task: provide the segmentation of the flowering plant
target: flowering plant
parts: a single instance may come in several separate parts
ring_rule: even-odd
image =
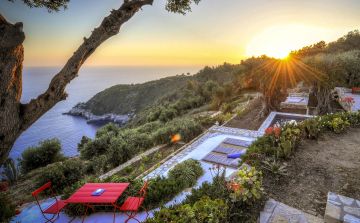
[[[281,134],[281,128],[276,126],[272,127],[269,127],[265,130],[265,134],[268,135],[273,135],[277,138],[279,138]]]
[[[233,192],[230,195],[230,197],[233,202],[240,201],[251,203],[261,198],[263,194],[262,181],[262,174],[261,172],[256,170],[255,167],[250,167],[244,166],[243,168],[239,170],[237,177],[234,178],[228,185],[229,189]]]
[[[340,98],[341,102],[352,104],[356,103],[355,102],[355,101],[353,97],[348,96],[346,97],[345,97],[341,99]]]

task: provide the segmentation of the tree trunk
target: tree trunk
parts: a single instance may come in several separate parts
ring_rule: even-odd
[[[22,91],[22,65],[24,57],[24,53],[22,44],[25,38],[25,36],[22,30],[22,24],[18,23],[14,25],[10,24],[0,15],[0,163],[3,163],[8,153],[19,134],[18,131],[21,125],[21,108],[20,99]]]
[[[331,101],[331,89],[324,87],[322,87],[318,86],[315,91],[314,91],[316,95],[317,101],[316,113],[319,115],[322,115],[327,113],[332,112]]]
[[[25,38],[22,28],[22,24],[18,23],[14,25],[9,23],[0,15],[0,164],[2,164],[6,158],[16,139],[39,118],[61,100],[65,100],[67,96],[65,89],[68,83],[76,77],[81,66],[92,53],[105,41],[119,32],[122,25],[127,21],[143,6],[152,4],[154,0],[125,0],[119,9],[112,10],[109,16],[105,17],[100,25],[94,29],[89,38],[84,38],[84,41],[70,58],[62,69],[51,81],[47,90],[36,98],[31,100],[28,104],[21,104],[20,101],[22,85],[22,65],[24,53],[22,44]]]

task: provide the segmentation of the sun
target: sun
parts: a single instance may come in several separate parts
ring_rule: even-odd
[[[285,49],[279,49],[266,53],[265,54],[271,57],[273,57],[279,59],[287,59],[289,55],[291,50]]]
[[[250,57],[253,56],[258,56],[265,55],[279,59],[286,59],[291,51],[299,49],[305,46],[313,43],[317,41],[314,37],[314,33],[316,29],[312,27],[299,24],[283,24],[285,25],[280,25],[268,27],[255,34],[253,38],[247,43],[246,50],[246,56]]]

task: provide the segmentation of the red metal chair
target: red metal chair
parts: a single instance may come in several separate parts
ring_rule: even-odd
[[[144,184],[138,193],[140,195],[137,197],[128,197],[125,201],[120,208],[120,211],[123,211],[128,217],[129,218],[125,220],[125,223],[126,223],[131,219],[133,219],[139,222],[141,221],[135,218],[141,206],[145,199],[146,195],[147,188],[148,186],[148,182],[146,181],[145,180]],[[149,216],[148,211],[144,208],[145,211],[147,215],[146,218]]]
[[[44,218],[47,220],[46,223],[49,222],[54,222],[59,216],[59,214],[63,208],[67,205],[63,200],[59,200],[55,195],[53,190],[51,186],[51,182],[49,182],[32,192],[32,195],[35,199],[39,207]],[[52,195],[55,199],[55,201],[49,206],[43,210],[38,199],[38,195],[42,192],[46,190],[47,189],[49,189]],[[46,216],[46,214],[52,215],[52,217]]]

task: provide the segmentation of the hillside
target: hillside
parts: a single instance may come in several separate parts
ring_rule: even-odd
[[[287,89],[295,86],[297,82],[304,81],[308,83],[308,87],[317,88],[313,92],[322,91],[327,93],[324,95],[314,95],[318,101],[328,101],[331,96],[330,89],[338,85],[349,87],[358,85],[360,81],[358,74],[359,70],[359,48],[360,34],[358,30],[350,32],[336,41],[328,43],[323,41],[290,53],[289,62],[293,68],[291,76],[286,69],[279,69],[284,67],[281,60],[265,56],[248,58],[239,64],[233,65],[225,63],[216,67],[207,66],[194,75],[179,75],[135,85],[116,85],[98,93],[87,102],[79,104],[76,108],[80,108],[81,112],[76,111],[71,114],[80,115],[92,120],[92,115],[101,116],[108,114],[129,116],[135,115],[148,116],[144,113],[154,112],[158,106],[163,106],[173,108],[176,101],[193,97],[195,102],[190,106],[191,109],[200,107],[208,103],[215,97],[233,96],[241,89],[248,88],[257,90],[273,100],[266,102],[273,110],[285,94]],[[282,79],[277,79],[273,83],[272,77],[277,69],[284,74]],[[319,109],[321,113],[331,112],[326,105],[319,104]],[[85,116],[81,109],[86,111]],[[308,69],[302,69],[305,65]],[[319,76],[319,73],[327,75]],[[229,99],[221,101],[232,101]],[[278,96],[273,98],[273,94]],[[216,87],[212,86],[215,82]]]
[[[164,78],[140,84],[122,85],[122,84],[113,86],[98,93],[87,102],[77,105],[78,108],[81,108],[86,110],[97,116],[108,114],[110,113],[120,115],[132,114],[133,113],[138,114],[146,108],[154,104],[177,100],[178,99],[183,97],[186,92],[185,89],[189,82],[195,82],[200,85],[202,85],[209,81],[213,81],[219,84],[223,84],[232,81],[235,73],[239,73],[243,67],[240,65],[235,65],[225,64],[214,68],[206,67],[194,75],[178,75]]]
[[[116,85],[98,93],[87,102],[85,104],[84,108],[90,110],[93,114],[98,115],[102,115],[107,113],[124,114],[135,112],[139,111],[151,104],[152,104],[162,96],[164,95],[173,93],[179,89],[185,86],[187,80],[189,80],[189,77],[184,75],[177,76],[164,78],[154,81],[147,82],[142,84],[126,85]]]

